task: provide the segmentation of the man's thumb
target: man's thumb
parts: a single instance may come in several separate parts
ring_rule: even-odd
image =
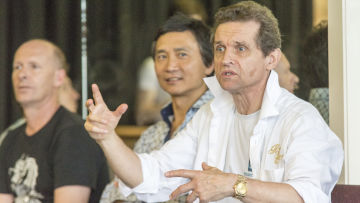
[[[126,111],[128,109],[128,105],[126,104],[121,104],[121,106],[120,104],[114,112],[115,116],[118,117],[122,116]]]

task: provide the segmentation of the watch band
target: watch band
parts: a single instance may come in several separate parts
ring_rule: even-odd
[[[238,175],[237,180],[234,185],[233,187],[234,191],[234,197],[238,199],[244,199],[242,198],[246,197],[247,191],[247,181],[245,177],[246,176],[240,175]]]

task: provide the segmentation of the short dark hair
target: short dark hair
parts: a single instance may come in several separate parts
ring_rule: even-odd
[[[231,22],[235,22],[254,21],[260,24],[260,27],[255,40],[257,45],[262,51],[265,56],[277,48],[281,48],[281,37],[277,19],[275,18],[270,9],[266,7],[252,1],[245,1],[221,8],[220,8],[215,15],[215,22],[212,35],[212,42],[216,30],[219,25],[224,23]]]
[[[198,44],[203,63],[207,67],[211,66],[213,62],[213,53],[212,46],[210,42],[210,28],[201,21],[192,18],[180,13],[178,13],[168,19],[159,29],[155,37],[152,50],[152,55],[154,59],[155,55],[156,41],[163,35],[170,32],[179,32],[190,31],[194,36]]]
[[[304,70],[305,74],[309,81],[311,88],[315,88],[328,87],[328,25],[327,21],[322,21],[315,26],[310,34],[306,38],[304,44]]]

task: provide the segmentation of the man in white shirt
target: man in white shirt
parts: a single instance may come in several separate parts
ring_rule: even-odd
[[[157,151],[147,154],[134,154],[116,134],[114,130],[121,116],[126,110],[126,104],[122,104],[113,112],[108,110],[96,85],[92,87],[95,102],[91,99],[86,102],[90,113],[84,127],[103,149],[112,168],[128,187],[122,186],[123,193],[134,192],[140,199],[151,202],[172,199],[181,194],[189,192],[188,201],[192,202],[196,200],[203,202],[215,201],[222,202],[304,202],[330,202],[332,190],[340,174],[343,160],[343,152],[341,143],[337,137],[330,129],[313,106],[280,88],[277,75],[273,70],[277,65],[281,56],[281,40],[277,21],[269,9],[251,1],[245,1],[220,9],[215,16],[214,37],[213,36],[215,76],[204,80],[216,98],[202,107],[183,131]]]

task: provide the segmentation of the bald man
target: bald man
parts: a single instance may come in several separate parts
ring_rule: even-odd
[[[16,100],[20,105],[24,113],[25,123],[17,128],[10,131],[3,141],[0,147],[0,203],[23,202],[56,202],[67,203],[98,202],[102,190],[108,180],[107,165],[103,154],[94,141],[90,139],[83,127],[83,121],[76,114],[72,113],[60,105],[58,97],[60,89],[66,78],[66,59],[62,51],[54,44],[46,40],[37,39],[26,42],[19,47],[15,54],[13,63],[12,80]]]
[[[280,86],[288,90],[289,92],[294,93],[294,90],[297,89],[299,81],[299,79],[296,74],[292,73],[290,69],[290,64],[288,60],[284,54],[282,52],[281,57],[281,58],[277,66],[274,70],[276,71],[278,75],[279,81]]]
[[[80,98],[80,95],[74,87],[73,87],[71,79],[67,76],[66,77],[64,81],[59,90],[58,95],[60,105],[62,106],[71,112],[76,113],[78,109],[78,102]],[[24,118],[20,118],[13,123],[3,131],[0,135],[0,146],[4,139],[7,135],[9,131],[13,130],[24,124],[26,122]]]

